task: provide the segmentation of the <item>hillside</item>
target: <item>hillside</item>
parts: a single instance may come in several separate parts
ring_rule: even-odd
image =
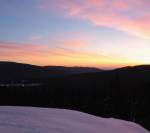
[[[20,78],[16,80],[13,76],[19,75],[24,76],[17,68],[14,73],[8,66],[8,70],[13,73],[7,76],[11,79],[3,81],[3,75],[0,74],[1,78],[0,87],[1,92],[0,95],[0,105],[12,105],[25,106],[48,107],[60,108],[71,109],[76,110],[88,113],[103,117],[112,117],[132,121],[138,123],[142,125],[146,128],[150,130],[150,101],[150,65],[144,65],[142,66],[126,67],[108,71],[95,72],[75,74],[71,74],[64,76],[53,78],[46,77],[44,71],[43,77],[37,74],[37,79],[31,78],[33,71],[28,73],[30,78],[27,77],[28,82],[20,82]],[[36,67],[36,72],[40,72],[41,67]],[[22,71],[26,70],[23,66]]]
[[[103,71],[97,68],[79,67],[72,67],[54,66],[38,66],[27,64],[18,63],[12,62],[0,62],[0,80],[3,79],[12,80],[12,79],[16,80],[20,79],[45,79],[49,78],[60,77],[73,74],[87,73],[92,72],[98,72]]]

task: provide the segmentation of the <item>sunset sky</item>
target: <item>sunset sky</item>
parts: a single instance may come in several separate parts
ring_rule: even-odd
[[[123,66],[145,64],[150,64],[150,0],[0,0],[0,61],[12,61],[32,64],[39,65],[84,66],[104,68],[114,68]]]

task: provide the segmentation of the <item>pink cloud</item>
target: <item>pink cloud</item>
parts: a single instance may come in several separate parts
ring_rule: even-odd
[[[62,13],[66,16],[88,21],[94,25],[97,26],[103,26],[112,28],[129,33],[130,34],[135,35],[146,38],[150,38],[150,0],[99,0],[80,0],[82,1],[76,0],[42,0],[43,5],[41,4],[43,8],[50,9],[55,7],[57,11],[61,12]]]
[[[82,40],[78,39],[61,39],[63,40],[58,40],[54,42],[57,43],[64,47],[71,48],[82,48],[86,46],[86,44],[87,40],[81,39]]]
[[[47,46],[40,44],[26,44],[7,42],[0,42],[0,60],[7,60],[20,62],[24,62],[33,64],[44,65],[50,64],[53,65],[67,65],[84,64],[90,64],[90,62],[94,60],[95,65],[96,63],[96,61],[102,58],[104,58],[108,59],[110,57],[107,57],[101,54],[91,53],[83,51],[73,50],[69,48],[59,47],[55,47],[51,48]],[[71,44],[75,43],[76,45],[76,42],[72,41],[67,43]],[[91,60],[91,61],[89,60],[90,58]],[[66,45],[66,42],[65,43]]]
[[[8,56],[6,57],[15,57],[19,56],[17,57],[26,56],[24,57],[35,56],[40,55],[46,51],[47,47],[42,45],[36,44],[23,44],[19,43],[7,42],[0,42],[0,54],[1,52],[0,57]]]
[[[134,62],[129,60],[128,59],[113,55],[114,56],[107,54],[109,55],[102,53],[104,52],[94,53],[96,52],[80,51],[78,48],[77,50],[69,48],[64,47],[65,45],[62,47],[55,47],[51,48],[47,46],[49,45],[35,44],[26,44],[7,42],[0,42],[0,60],[14,61],[19,62],[35,64],[40,65],[63,65],[72,66],[76,65],[81,66],[96,66],[100,67],[101,66],[106,67],[116,65],[116,66],[126,64],[130,64]],[[70,41],[69,44],[73,44],[74,42]],[[75,44],[77,44],[76,41],[75,42]]]
[[[62,43],[67,46],[71,46],[76,47],[77,46],[78,47],[82,47],[86,45],[84,44],[83,43],[81,40],[66,40]]]
[[[47,45],[37,44],[24,44],[20,43],[6,42],[0,42],[0,59],[4,58],[2,57],[7,57],[9,58],[14,57],[21,58],[19,57],[24,57],[28,58],[29,57],[33,57],[37,58],[42,57],[46,58],[50,56],[67,56],[65,57],[69,56],[71,57],[83,54],[83,55],[87,53],[77,51],[75,50],[70,49],[72,48],[67,48],[69,44],[72,47],[76,47],[76,45],[80,47],[80,45],[82,45],[80,41],[76,40],[66,40],[64,41],[57,41],[57,43],[59,42],[63,45],[60,47],[54,47],[52,48]]]
[[[71,55],[75,53],[80,53],[78,52],[74,52],[76,51],[72,49],[75,48],[81,49],[80,48],[85,46],[85,40],[75,39],[62,39],[58,40],[50,40],[50,41],[49,44],[33,44],[24,43],[8,42],[0,42],[0,57],[5,57],[3,56],[12,57],[22,57],[20,56],[29,57],[33,56],[37,57],[42,56],[49,56],[53,55],[58,56],[56,55],[61,56],[59,55],[67,56],[71,54]],[[50,44],[55,44],[53,48]],[[36,39],[39,37],[34,37],[32,38]]]

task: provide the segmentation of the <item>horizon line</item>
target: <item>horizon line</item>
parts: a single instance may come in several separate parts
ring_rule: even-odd
[[[2,62],[6,63],[10,63],[23,64],[35,66],[44,67],[63,67],[74,68],[72,67],[80,68],[78,67],[83,68],[92,68],[104,70],[113,70],[121,68],[129,67],[144,66],[150,66],[150,64],[145,64],[131,65],[123,65],[120,67],[113,67],[109,66],[105,67],[89,66],[84,66],[74,65],[68,66],[70,65],[41,65],[35,64],[24,62],[14,61],[4,60],[0,60],[0,64]]]

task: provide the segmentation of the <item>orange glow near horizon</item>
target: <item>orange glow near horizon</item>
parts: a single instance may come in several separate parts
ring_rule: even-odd
[[[13,2],[9,2],[6,0],[2,0],[0,3],[0,15],[1,19],[0,26],[0,61],[11,61],[31,64],[45,66],[45,65],[62,66],[73,66],[96,67],[104,69],[118,68],[119,67],[146,64],[150,64],[150,0],[24,0],[23,2],[18,0],[13,0]]]
[[[56,66],[77,66],[92,67],[96,67],[106,69],[116,68],[126,66],[130,66],[143,64],[147,64],[149,60],[150,59],[146,59],[144,60],[139,58],[135,58],[134,61],[129,59],[117,56],[110,56],[99,54],[91,53],[87,53],[72,51],[70,51],[67,49],[60,48],[50,49],[46,46],[41,47],[41,45],[21,45],[23,46],[17,44],[11,43],[12,44],[7,43],[7,46],[5,43],[5,47],[4,47],[1,42],[0,46],[2,51],[7,53],[4,55],[0,55],[1,60],[6,61],[13,61],[22,63],[26,63],[31,64],[43,66],[49,65]],[[8,46],[11,45],[11,47]]]

